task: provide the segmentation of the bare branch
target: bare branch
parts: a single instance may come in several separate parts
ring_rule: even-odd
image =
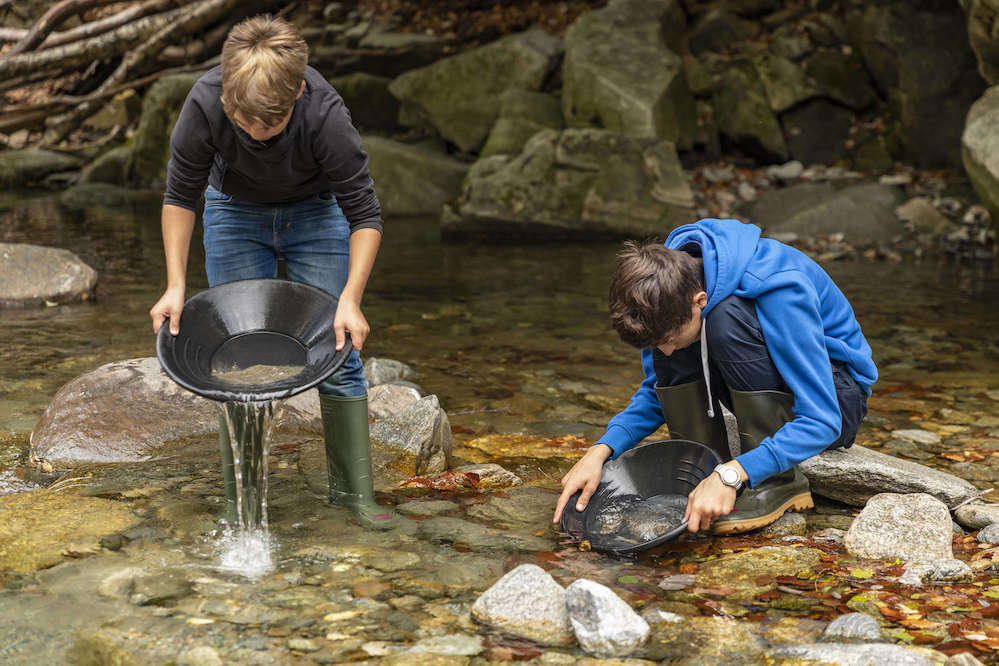
[[[29,30],[23,39],[16,44],[5,54],[6,59],[31,50],[43,41],[47,35],[53,31],[60,23],[70,16],[101,5],[110,4],[116,0],[61,0],[47,10],[42,16]]]

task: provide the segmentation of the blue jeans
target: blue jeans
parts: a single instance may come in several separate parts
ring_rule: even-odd
[[[346,284],[349,266],[349,224],[332,193],[322,193],[300,201],[274,204],[260,204],[238,200],[210,186],[206,189],[203,219],[207,277],[210,286],[243,279],[277,277],[277,261],[284,258],[289,279],[309,284],[338,297]],[[367,392],[360,354],[354,349],[340,370],[318,386],[319,393],[347,397],[361,396]]]

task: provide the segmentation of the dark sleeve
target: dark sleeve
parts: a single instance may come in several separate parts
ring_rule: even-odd
[[[346,106],[338,95],[333,95],[324,106],[323,121],[314,139],[314,154],[327,175],[333,192],[350,225],[351,233],[364,228],[373,228],[381,231],[383,227],[379,203],[368,168],[368,157],[361,147],[361,139],[352,122]]]
[[[172,132],[170,140],[171,155],[167,166],[166,187],[164,203],[181,207],[195,211],[207,184],[216,149],[212,146],[210,125],[199,103],[195,99],[196,87],[187,98]]]

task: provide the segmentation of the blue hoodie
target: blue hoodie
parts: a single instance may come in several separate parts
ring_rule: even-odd
[[[850,373],[868,394],[878,375],[870,349],[847,299],[820,266],[798,250],[774,240],[761,238],[760,228],[734,220],[706,219],[674,229],[664,243],[670,249],[686,250],[698,245],[703,261],[707,299],[701,321],[714,306],[732,294],[755,301],[760,325],[775,365],[794,397],[794,418],[754,449],[737,456],[753,486],[819,453],[839,437],[842,419],[832,376],[831,359],[845,362]],[[654,388],[656,380],[650,348],[640,352],[645,378],[628,407],[609,421],[606,433],[597,441],[612,448],[614,457],[633,447],[664,423],[664,416]]]

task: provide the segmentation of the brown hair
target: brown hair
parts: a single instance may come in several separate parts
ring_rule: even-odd
[[[222,83],[222,102],[225,113],[232,119],[236,110],[246,119],[256,119],[269,127],[278,124],[293,106],[299,94],[304,77],[308,54],[308,48],[297,28],[284,19],[265,14],[247,19],[233,27],[223,44],[221,61]]]
[[[659,242],[638,243],[628,240],[618,255],[618,263],[611,280],[609,295],[609,310],[613,327],[624,342],[639,348],[655,347],[691,320],[693,296],[704,289],[703,262],[685,252],[669,249]]]

